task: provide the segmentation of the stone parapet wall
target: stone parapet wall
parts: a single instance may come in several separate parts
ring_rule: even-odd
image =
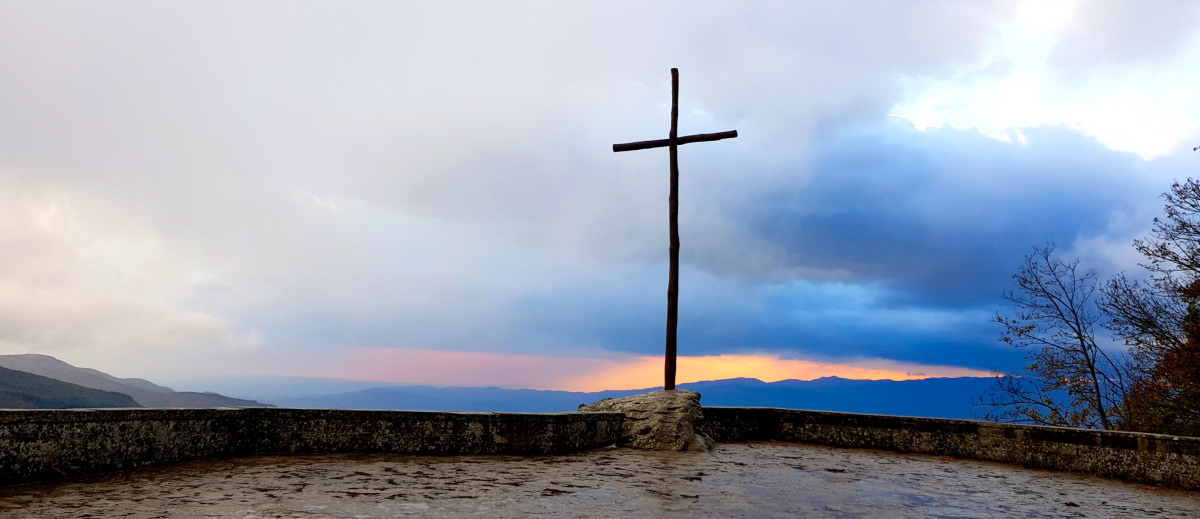
[[[0,410],[0,484],[13,484],[204,458],[276,453],[380,452],[422,454],[545,454],[601,447],[621,442],[624,414],[608,412],[530,414],[277,409],[273,408],[188,409]],[[1076,472],[1200,491],[1200,439],[1136,433],[1001,424],[986,422],[760,408],[705,407],[701,430],[719,442],[775,440],[957,457]]]
[[[251,445],[248,449],[255,453],[315,453],[348,452],[364,453],[383,452],[419,454],[541,454],[574,451],[610,445],[619,442],[624,416],[619,413],[492,413],[294,409],[250,408],[241,410],[251,417],[243,431]]]
[[[573,451],[615,444],[620,439],[623,419],[620,413],[548,413],[544,414],[387,411],[313,410],[262,408],[191,409],[0,410],[0,484],[13,484],[213,457],[275,453],[383,452],[433,454],[538,454]]]
[[[0,484],[20,483],[97,472],[126,469],[166,462],[234,454],[244,450],[239,444],[243,420],[238,409],[81,409],[64,410],[0,411]]]
[[[1200,438],[1176,437],[1153,434],[1002,424],[978,421],[920,418],[762,408],[704,407],[703,430],[717,442],[775,440],[818,444],[842,447],[878,449],[910,453],[929,454],[1008,463],[1029,467],[1076,472],[1193,490],[1200,489]]]

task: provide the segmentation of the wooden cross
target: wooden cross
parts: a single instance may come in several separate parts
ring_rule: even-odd
[[[678,275],[679,253],[678,220],[678,175],[677,146],[690,143],[712,141],[737,137],[737,130],[708,134],[700,134],[681,137],[677,137],[679,80],[677,68],[671,68],[672,94],[671,127],[668,139],[635,142],[613,145],[613,151],[618,152],[665,147],[669,147],[670,167],[669,221],[670,229],[670,263],[667,295],[668,299],[665,362],[665,375],[664,390],[675,390],[677,321],[678,307]]]

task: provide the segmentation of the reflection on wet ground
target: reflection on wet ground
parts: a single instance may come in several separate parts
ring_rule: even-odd
[[[711,454],[655,452],[616,448],[550,456],[294,455],[211,460],[41,484],[0,488],[0,517],[158,518],[163,517],[295,518],[482,517],[797,517],[1200,517],[1200,493],[1178,491],[1072,474],[1032,470],[978,461],[775,442],[718,445]]]

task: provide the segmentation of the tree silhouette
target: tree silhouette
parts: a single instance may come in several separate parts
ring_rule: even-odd
[[[996,315],[995,321],[1005,326],[1001,341],[1016,347],[1028,349],[1027,364],[1022,373],[996,373],[997,385],[976,402],[984,409],[983,418],[991,420],[1061,426],[1115,429],[1122,423],[1124,412],[1121,406],[1126,393],[1123,357],[1111,355],[1098,345],[1095,338],[1095,329],[1103,316],[1096,304],[1097,280],[1095,271],[1080,271],[1078,260],[1064,260],[1055,254],[1055,245],[1049,244],[1032,250],[1014,277],[1018,289],[1005,293],[1004,298],[1015,306],[1016,314],[1008,316]]]

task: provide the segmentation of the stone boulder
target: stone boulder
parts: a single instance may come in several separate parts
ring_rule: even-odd
[[[617,399],[605,399],[592,404],[579,406],[579,411],[620,412],[626,416],[623,425],[623,445],[650,450],[691,451],[708,451],[715,442],[700,430],[699,426],[703,418],[700,403],[701,394],[693,391],[676,389],[651,392]]]

